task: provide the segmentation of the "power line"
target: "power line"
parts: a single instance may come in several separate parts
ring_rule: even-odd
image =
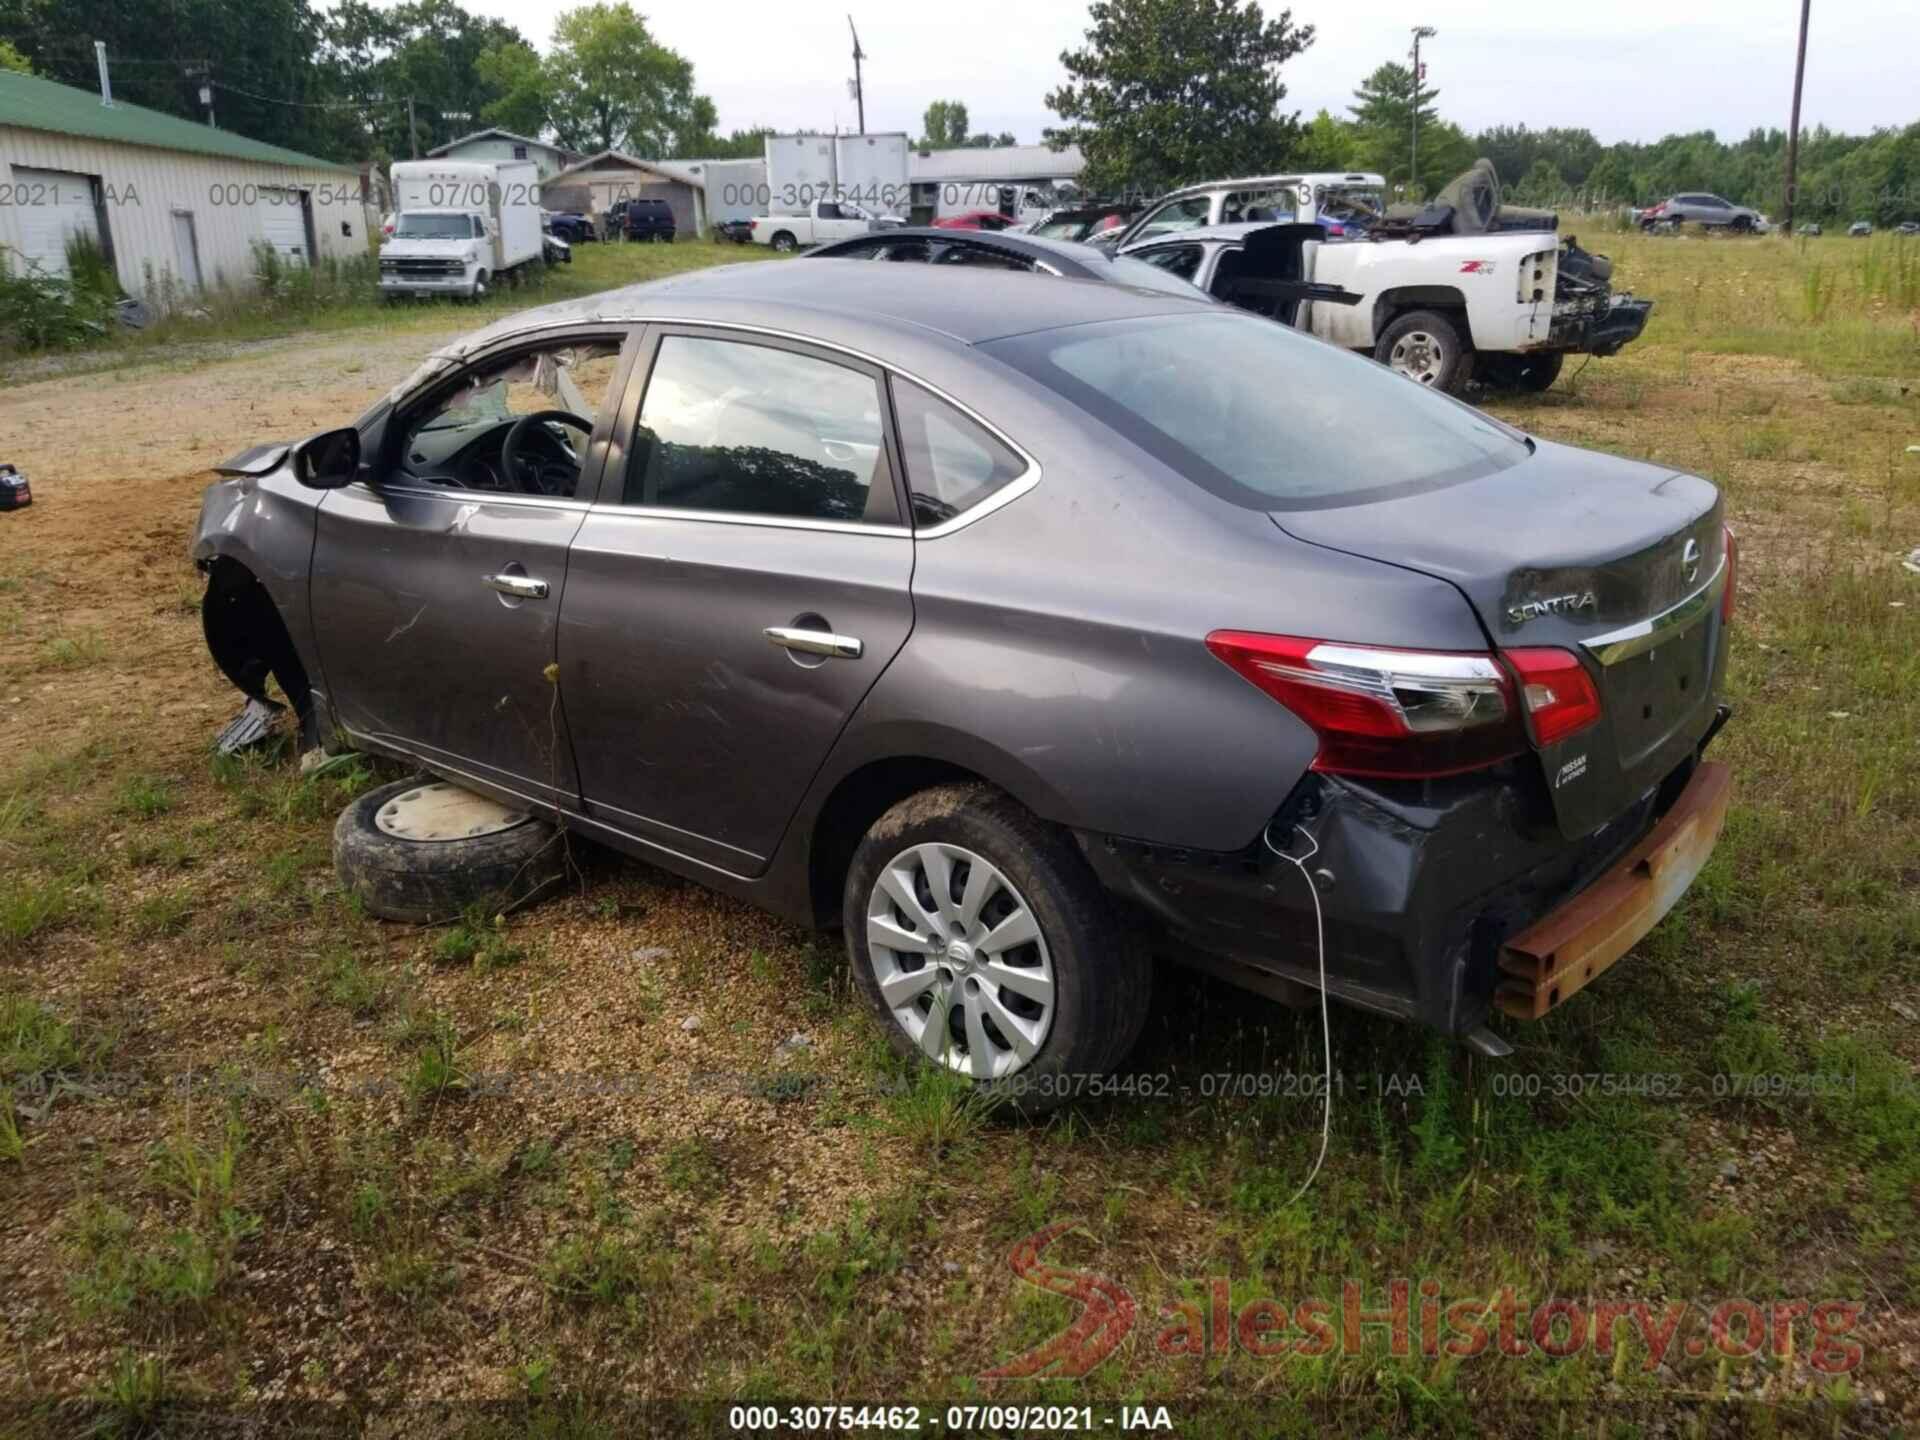
[[[398,106],[410,103],[410,97],[397,97],[393,99],[354,100],[319,102],[307,102],[260,94],[216,80],[208,80],[209,84],[216,89],[258,101],[306,109],[353,109],[364,110],[386,105]]]

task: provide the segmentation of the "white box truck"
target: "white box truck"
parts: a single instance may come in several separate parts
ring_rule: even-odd
[[[383,296],[449,294],[479,299],[503,278],[542,262],[544,253],[537,167],[531,161],[474,161],[428,160],[396,162],[391,171],[395,204],[394,225],[380,252],[380,288]]]
[[[834,141],[837,193],[833,198],[856,203],[872,214],[904,216],[912,206],[908,172],[909,137],[903,132],[840,136]]]

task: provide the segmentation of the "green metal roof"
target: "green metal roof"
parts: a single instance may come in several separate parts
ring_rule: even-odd
[[[14,72],[0,70],[0,125],[232,159],[352,172],[349,167],[139,106],[117,101],[110,108],[102,104],[97,93]]]

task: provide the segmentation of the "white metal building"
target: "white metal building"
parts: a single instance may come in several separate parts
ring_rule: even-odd
[[[712,223],[749,218],[767,213],[770,202],[767,165],[764,159],[693,159],[667,162],[697,180],[703,187],[707,220]]]
[[[470,134],[427,151],[428,158],[444,158],[468,161],[532,161],[536,166],[540,180],[545,181],[582,159],[579,153],[557,145],[497,128],[489,128]]]
[[[125,293],[152,303],[214,285],[249,286],[257,269],[253,246],[267,243],[291,264],[364,255],[369,250],[360,180],[355,170],[131,104],[104,102],[100,95],[27,75],[0,71],[0,256],[9,266],[65,275],[68,237],[89,236],[110,259]]]

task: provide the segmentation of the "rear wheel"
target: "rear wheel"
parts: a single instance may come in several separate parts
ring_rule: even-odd
[[[1458,392],[1471,372],[1471,354],[1455,322],[1437,311],[1411,311],[1395,319],[1380,336],[1375,347],[1375,359],[1415,382],[1450,393]]]
[[[772,238],[771,246],[776,252],[789,253],[797,249],[797,242],[795,237],[792,233],[785,231],[777,232]]]
[[[900,1056],[951,1069],[1027,1113],[1045,1111],[1086,1090],[1085,1079],[1107,1073],[1130,1049],[1145,1019],[1151,965],[1138,939],[1126,933],[1098,881],[1068,837],[989,785],[940,786],[901,801],[875,822],[854,853],[844,891],[843,916],[854,977]]]

